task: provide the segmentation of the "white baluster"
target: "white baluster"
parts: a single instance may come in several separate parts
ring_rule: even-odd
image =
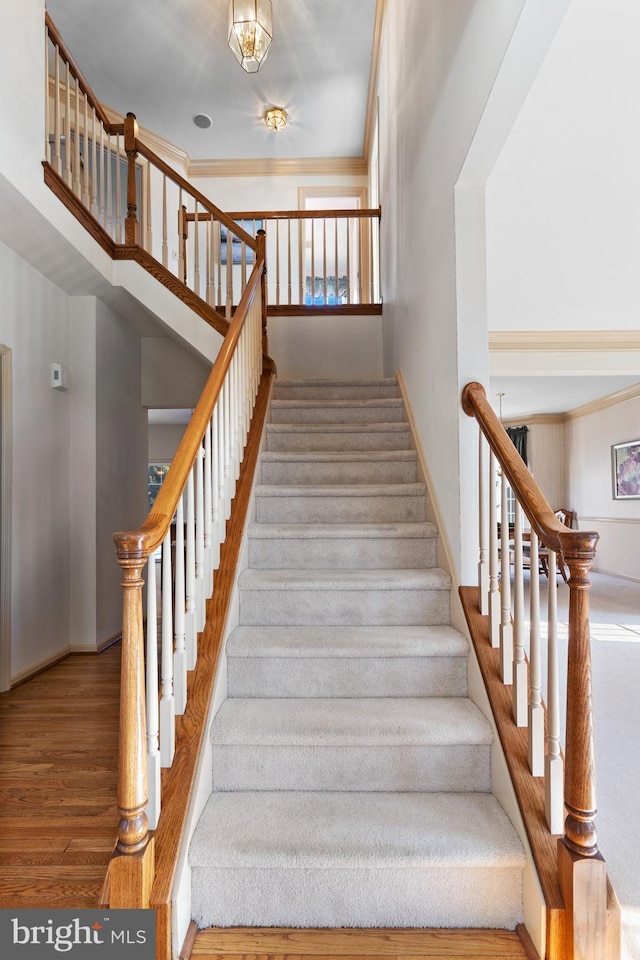
[[[226,238],[226,260],[227,264],[226,277],[226,304],[225,315],[228,322],[231,322],[233,309],[233,249],[232,236],[231,232],[227,229]]]
[[[205,571],[204,562],[204,484],[203,480],[204,458],[204,452],[202,446],[198,450],[196,462],[196,499],[195,503],[196,509],[196,617],[197,633],[201,632],[204,628],[206,617]]]
[[[212,513],[212,456],[211,433],[211,421],[210,419],[205,430],[204,445],[204,559],[206,594],[207,598],[211,596],[212,575],[214,567],[213,560]]]
[[[80,165],[80,88],[77,76],[75,79],[75,130],[74,153],[73,188],[75,194],[79,199],[81,196]]]
[[[167,223],[167,181],[166,174],[163,174],[162,187],[162,263],[165,268],[168,268],[169,257],[168,256]]]
[[[194,669],[197,658],[197,617],[196,584],[195,533],[195,483],[194,474],[196,469],[195,464],[188,476],[186,492],[187,506],[186,576],[186,621],[185,626],[186,632],[187,666],[188,671]]]
[[[60,59],[59,48],[56,44],[54,48],[55,60],[54,105],[54,147],[55,169],[60,177],[62,174],[61,145],[60,137],[61,133],[60,102]]]
[[[163,767],[171,766],[175,750],[175,708],[173,662],[173,633],[172,600],[171,543],[170,529],[162,543],[162,630],[161,673],[160,726],[160,741],[161,763]]]
[[[92,131],[93,141],[92,145],[93,163],[92,176],[90,180],[91,188],[91,213],[97,220],[98,216],[97,185],[98,153],[98,141],[96,129],[97,120],[95,107],[92,107]],[[87,153],[89,156],[89,149]]]
[[[224,479],[225,487],[224,501],[225,505],[225,521],[230,518],[232,494],[232,481],[233,483],[231,458],[232,450],[232,427],[231,404],[230,373],[228,372],[223,385],[223,391],[225,399],[224,407],[225,423]]]
[[[223,539],[220,527],[220,497],[218,481],[219,465],[219,405],[216,401],[211,420],[211,486],[212,508],[212,534],[213,568],[217,570],[220,560],[220,545]]]
[[[114,239],[113,195],[112,182],[112,169],[113,157],[111,143],[111,134],[108,132],[107,139],[107,215],[106,228],[109,235]]]
[[[44,156],[45,162],[52,162],[51,150],[49,141],[50,131],[50,100],[49,77],[49,46],[50,42],[48,29],[45,28],[44,74],[45,90],[45,135]],[[68,143],[67,145],[67,153],[68,151]]]
[[[152,217],[151,177],[151,164],[147,161],[144,168],[146,174],[145,181],[146,186],[145,195],[145,214],[146,230],[145,235],[146,251],[153,253]]]
[[[544,776],[544,709],[542,705],[541,688],[540,614],[538,537],[532,529],[531,533],[530,564],[530,684],[529,707],[529,736],[528,753],[530,770],[533,776]]]
[[[118,134],[116,137],[116,188],[115,192],[116,196],[115,201],[115,242],[119,244],[122,243],[122,239],[121,194],[121,169],[120,138]]]
[[[72,149],[71,134],[71,107],[70,105],[71,81],[70,63],[66,63],[65,96],[65,114],[64,125],[65,147],[65,181],[70,189],[72,186],[72,172],[71,153]]]
[[[84,98],[84,124],[83,128],[84,152],[82,172],[82,203],[88,209],[90,209],[89,174],[89,161],[90,153],[89,136],[88,113],[88,97],[85,93]]]
[[[501,579],[500,583],[501,607],[500,641],[501,661],[501,677],[504,685],[511,685],[513,681],[513,631],[511,619],[510,551],[507,496],[508,488],[508,482],[503,472],[501,484]]]
[[[175,551],[175,643],[174,664],[176,715],[183,715],[186,706],[187,694],[186,616],[186,589],[185,564],[184,519],[183,498],[178,499],[176,516]]]
[[[516,501],[515,506],[514,531],[514,646],[512,702],[514,719],[517,727],[526,727],[528,718],[528,687],[527,666],[525,658],[523,559],[522,512],[520,504]]]
[[[489,588],[488,542],[487,493],[487,487],[486,444],[482,432],[479,430],[479,552],[478,573],[479,601],[480,613],[484,616],[488,614],[489,606],[488,594]],[[336,258],[336,285],[337,283],[337,256]]]
[[[178,263],[178,277],[181,282],[185,282],[185,256],[186,254],[182,223],[182,189],[180,186],[179,191],[178,216],[178,248],[179,252]]]
[[[105,199],[105,172],[106,168],[105,159],[105,132],[104,125],[101,121],[100,126],[100,163],[99,167],[100,171],[100,198],[99,219],[102,226],[105,227],[106,222]]]
[[[326,218],[323,216],[323,295],[324,305],[326,305],[328,301],[327,282],[327,241]]]
[[[149,829],[154,830],[157,826],[161,805],[161,768],[159,744],[158,665],[157,610],[157,595],[156,562],[160,555],[160,549],[149,556],[147,566],[147,619],[146,642],[146,709],[148,784],[149,797],[147,811]]]
[[[497,508],[496,487],[497,483],[496,462],[495,454],[491,451],[490,456],[489,485],[489,599],[490,636],[492,649],[500,646],[500,634],[499,630],[500,618],[500,599],[498,574],[499,564]]]
[[[193,288],[195,293],[200,297],[200,266],[199,243],[199,230],[198,207],[198,203],[195,199],[194,204],[195,213],[194,220],[194,283]]]
[[[557,577],[556,552],[549,551],[548,565],[549,575],[548,610],[548,659],[547,726],[548,730],[547,751],[545,758],[545,811],[548,828],[552,834],[562,834],[564,827],[564,765],[560,745],[560,703],[557,634]]]

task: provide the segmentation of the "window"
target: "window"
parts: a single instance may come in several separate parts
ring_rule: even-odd
[[[149,463],[148,468],[148,508],[150,512],[152,509],[159,490],[165,477],[168,472],[170,463]]]

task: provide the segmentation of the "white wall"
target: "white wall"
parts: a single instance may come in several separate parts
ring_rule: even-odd
[[[611,458],[611,446],[640,438],[640,398],[636,398],[569,421],[566,425],[567,448],[569,457],[569,496],[578,514],[580,529],[596,529],[600,535],[594,569],[640,581],[640,499],[617,500],[613,498]]]
[[[380,172],[383,215],[381,224],[386,373],[403,372],[452,547],[457,573],[468,580],[475,575],[476,556],[462,558],[463,525],[460,489],[475,472],[470,458],[477,448],[459,404],[459,371],[472,368],[486,373],[487,359],[476,345],[483,342],[484,329],[467,316],[467,328],[456,330],[456,266],[454,188],[523,4],[522,0],[507,3],[494,0],[449,2],[445,0],[389,0],[380,76]]]
[[[0,313],[0,341],[11,350],[12,376],[12,447],[11,656],[11,673],[14,678],[35,663],[43,662],[67,649],[70,624],[70,562],[69,535],[71,502],[69,495],[70,431],[71,394],[52,390],[50,383],[50,364],[55,361],[70,366],[69,299],[7,248],[0,244],[0,288],[2,292],[2,309]]]
[[[196,406],[212,366],[202,358],[168,337],[143,337],[141,345],[142,378],[141,391],[142,405],[151,408],[192,408]]]
[[[278,377],[282,379],[330,379],[351,378],[376,379],[383,376],[382,316],[337,316],[290,317],[276,316],[268,320],[268,350],[276,365]]]
[[[638,40],[640,36],[640,6],[636,0],[609,0],[604,16],[601,0],[573,0],[490,178],[487,190],[488,321],[491,330],[637,329],[640,306],[640,273],[637,268],[637,224],[640,217],[640,192],[637,188],[640,129],[633,119],[637,112],[637,91],[640,87]]]
[[[96,548],[97,597],[96,628],[98,644],[119,632],[122,624],[122,604],[121,571],[116,559],[112,536],[113,532],[134,529],[141,525],[147,514],[147,412],[141,404],[141,339],[128,323],[98,300],[96,306]]]
[[[174,457],[187,425],[163,424],[149,424],[148,433],[148,462],[165,463],[170,463]]]

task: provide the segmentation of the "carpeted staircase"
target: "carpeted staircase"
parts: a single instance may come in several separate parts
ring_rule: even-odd
[[[371,382],[278,382],[256,494],[256,520],[249,529],[249,565],[240,576],[240,624],[228,640],[228,696],[212,724],[213,790],[190,846],[193,915],[199,926],[512,927],[522,920],[523,849],[511,825],[490,791],[491,727],[467,696],[467,642],[449,623],[450,575],[435,566],[437,529],[426,521],[426,490],[417,480],[417,464],[395,379]]]

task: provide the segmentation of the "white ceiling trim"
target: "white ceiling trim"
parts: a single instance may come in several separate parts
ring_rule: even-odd
[[[489,348],[490,352],[599,352],[640,351],[640,330],[595,331],[581,330],[577,331],[490,331],[488,335]]]

